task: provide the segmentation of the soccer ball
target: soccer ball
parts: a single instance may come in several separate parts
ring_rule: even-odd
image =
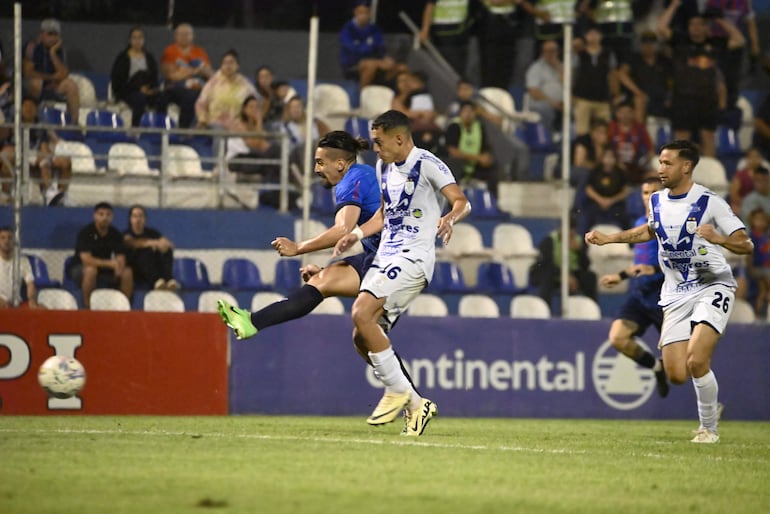
[[[85,383],[86,376],[85,369],[81,363],[75,358],[61,355],[57,355],[49,358],[39,367],[38,380],[43,389],[51,396],[61,399],[68,398],[74,396],[81,391]]]

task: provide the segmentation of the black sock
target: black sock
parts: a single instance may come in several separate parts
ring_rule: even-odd
[[[634,359],[638,364],[646,368],[653,369],[657,361],[653,354],[647,351],[644,351]]]
[[[306,285],[292,293],[284,300],[269,305],[258,311],[251,314],[251,320],[253,324],[258,330],[307,315],[323,301],[324,297],[316,288],[310,285]]]
[[[394,353],[398,361],[402,371],[414,390],[421,396],[421,394],[417,389],[411,377],[407,371],[403,364],[403,362],[399,355],[394,350]]]

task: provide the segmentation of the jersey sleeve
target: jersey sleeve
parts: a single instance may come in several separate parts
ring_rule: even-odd
[[[352,169],[349,176],[344,181],[339,183],[335,189],[335,198],[338,210],[345,205],[355,205],[360,206],[362,201],[361,197],[365,178],[361,172],[357,169]]]
[[[439,191],[448,185],[456,183],[455,179],[449,167],[442,161],[436,157],[431,155],[430,158],[424,158],[424,172],[428,180],[436,191]]]
[[[710,206],[712,218],[715,225],[718,229],[728,236],[734,232],[741,229],[745,229],[744,223],[738,216],[734,214],[727,202],[720,197],[715,196],[710,199]]]

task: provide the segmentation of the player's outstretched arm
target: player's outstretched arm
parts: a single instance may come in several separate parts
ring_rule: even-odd
[[[587,244],[592,244],[600,246],[612,243],[627,243],[634,244],[649,241],[653,239],[654,235],[647,225],[639,225],[639,226],[623,231],[612,234],[606,234],[602,232],[594,230],[585,234],[585,240]]]
[[[359,240],[377,233],[381,231],[384,225],[384,219],[383,208],[381,204],[380,209],[366,222],[359,227],[355,227],[346,235],[341,238],[336,244],[334,250],[334,256],[337,256],[347,251]]]
[[[437,237],[441,238],[444,245],[448,243],[451,237],[453,224],[470,215],[471,209],[471,205],[464,193],[457,184],[449,184],[440,190],[452,208],[446,215],[440,218],[438,228]]]
[[[696,233],[701,237],[712,243],[720,245],[732,252],[741,255],[751,254],[754,249],[754,245],[750,238],[743,228],[735,231],[728,236],[726,236],[718,232],[712,224],[705,224],[698,227]]]
[[[271,244],[281,256],[285,256],[289,257],[313,252],[334,247],[335,244],[344,236],[351,232],[354,228],[360,215],[361,210],[359,206],[350,204],[344,206],[338,210],[335,219],[335,224],[320,234],[310,239],[297,243],[287,238],[281,237],[276,238]]]

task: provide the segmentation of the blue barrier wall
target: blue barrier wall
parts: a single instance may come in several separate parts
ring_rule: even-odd
[[[697,419],[694,389],[690,383],[673,388],[667,399],[658,398],[652,373],[617,353],[605,342],[610,321],[588,321],[443,318],[410,318],[405,316],[392,333],[394,346],[401,355],[423,395],[436,401],[442,415],[478,417],[614,418],[647,419]],[[230,380],[230,413],[249,413],[341,415],[367,415],[380,398],[381,389],[351,345],[351,320],[346,316],[313,315],[282,325],[269,328],[250,341],[233,341]],[[765,370],[770,357],[770,325],[731,325],[716,351],[714,365],[720,387],[720,399],[725,405],[728,419],[770,420],[770,379]],[[644,341],[654,348],[657,334],[649,334]]]

